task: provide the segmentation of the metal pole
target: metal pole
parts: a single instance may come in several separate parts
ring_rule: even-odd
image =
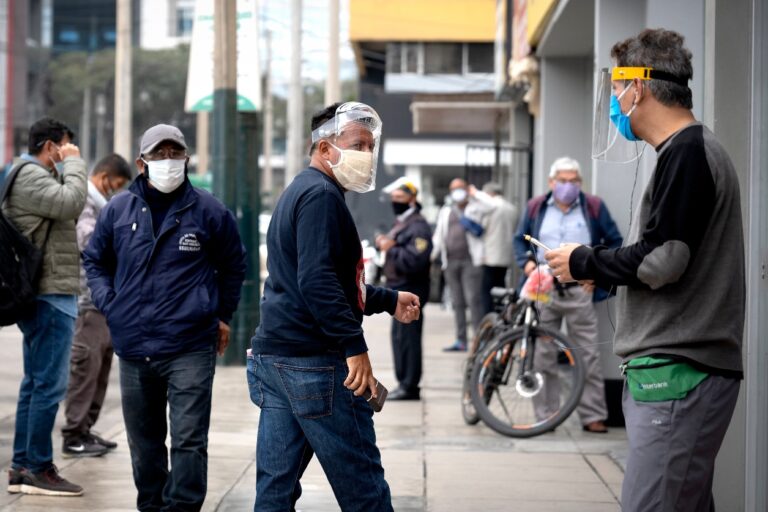
[[[325,93],[325,106],[341,101],[341,93],[339,77],[339,0],[329,0],[329,14],[330,18],[329,29],[329,48],[328,53],[329,57]]]
[[[272,156],[273,124],[274,123],[272,93],[271,58],[271,31],[267,31],[266,36],[266,64],[264,102],[264,122],[263,145],[263,152],[264,164],[263,168],[264,190],[269,196],[269,201],[273,206],[274,183],[272,165]]]
[[[214,9],[214,102],[212,126],[212,154],[213,192],[229,209],[239,215],[236,181],[237,175],[237,157],[236,148],[237,126],[237,65],[236,2],[231,0],[215,0]],[[231,323],[231,344],[221,361],[225,364],[235,363],[240,360],[245,361],[245,355],[240,346],[239,338],[241,314],[236,314]]]
[[[197,113],[196,117],[197,123],[197,146],[196,150],[197,156],[197,174],[204,175],[208,172],[210,164],[209,137],[209,121],[210,117],[209,112],[203,111]]]
[[[117,30],[115,76],[114,130],[114,151],[128,159],[134,154],[132,140],[132,57],[132,20],[132,0],[117,0]]]
[[[235,212],[236,206],[235,182],[236,162],[236,101],[237,97],[236,86],[237,82],[236,65],[236,2],[228,0],[215,0],[214,15],[214,102],[212,134],[212,162],[214,193],[227,207]]]
[[[238,223],[242,241],[248,252],[248,261],[245,279],[243,284],[240,303],[232,327],[230,346],[223,358],[224,365],[245,365],[245,352],[260,320],[260,264],[259,215],[261,210],[260,187],[260,176],[258,164],[259,146],[259,113],[241,112],[238,116],[237,175]]]
[[[289,185],[294,176],[299,173],[301,162],[301,144],[303,128],[303,90],[301,80],[301,46],[302,0],[292,0],[291,53],[291,65],[287,123],[288,138],[287,143],[285,178],[285,186]]]

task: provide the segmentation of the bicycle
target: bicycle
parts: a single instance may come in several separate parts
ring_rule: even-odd
[[[469,425],[481,420],[498,433],[512,437],[531,437],[551,431],[567,419],[579,403],[584,386],[585,370],[580,359],[564,336],[559,332],[541,327],[535,301],[527,298],[517,299],[513,289],[492,289],[492,295],[503,302],[501,313],[491,313],[484,318],[473,340],[465,374],[465,390],[469,390],[469,403],[462,397],[464,419]],[[536,355],[545,363],[536,365]],[[552,402],[558,405],[552,410]]]

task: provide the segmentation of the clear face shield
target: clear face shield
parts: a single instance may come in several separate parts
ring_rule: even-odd
[[[614,91],[612,73],[605,67],[600,71],[597,81],[598,86],[593,127],[592,152],[592,158],[597,160],[615,163],[630,163],[639,159],[645,149],[646,143],[641,140],[630,140],[627,135],[633,139],[629,125],[628,113],[631,118],[631,112],[622,113],[619,101],[623,95],[633,94],[634,84],[628,79],[621,78],[617,80],[623,80],[623,87],[619,87]],[[615,70],[628,69],[633,68],[615,68]],[[620,131],[623,125],[624,134]]]
[[[337,162],[328,162],[337,180],[345,189],[361,193],[375,190],[377,164],[380,145],[382,122],[375,110],[366,104],[355,102],[347,102],[338,107],[334,116],[312,132],[312,140],[313,144],[325,139],[341,152]]]

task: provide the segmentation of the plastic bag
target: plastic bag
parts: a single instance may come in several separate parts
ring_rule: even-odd
[[[530,273],[522,287],[521,296],[526,299],[543,303],[550,303],[554,286],[554,278],[549,267],[545,264],[541,264]]]

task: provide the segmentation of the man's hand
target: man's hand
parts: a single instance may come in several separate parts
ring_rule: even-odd
[[[367,352],[365,352],[354,356],[348,357],[346,361],[349,371],[348,375],[344,382],[344,386],[353,392],[355,396],[360,396],[364,394],[367,389],[369,389],[373,398],[377,398],[376,386],[377,382],[373,375],[372,368]]]
[[[545,252],[544,256],[553,272],[553,275],[562,283],[574,281],[570,271],[569,260],[572,253],[576,248],[581,246],[581,244],[571,243],[563,244],[558,248]]]
[[[381,251],[386,252],[391,248],[396,245],[395,240],[384,235],[379,235],[376,239],[376,245]]]
[[[524,272],[525,276],[529,276],[537,267],[537,263],[532,260],[528,260],[525,265],[524,268]]]
[[[71,143],[67,143],[60,147],[59,150],[60,156],[62,160],[70,156],[80,157],[80,152],[79,147]]]
[[[229,343],[230,339],[230,328],[227,324],[222,321],[219,321],[218,332],[218,340],[217,351],[219,356],[223,355]]]
[[[409,292],[402,292],[398,292],[398,299],[394,318],[400,322],[407,324],[418,319],[420,315],[420,302],[418,296]]]
[[[592,280],[582,280],[584,281],[579,281],[579,283],[585,292],[589,293],[593,293],[595,288],[594,281]]]

